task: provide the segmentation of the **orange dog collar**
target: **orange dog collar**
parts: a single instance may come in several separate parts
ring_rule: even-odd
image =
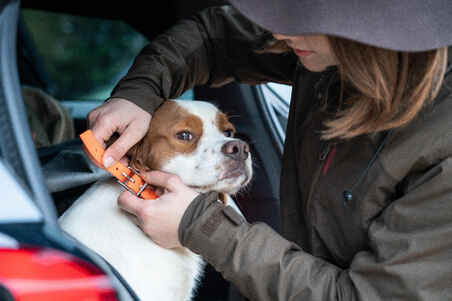
[[[156,199],[157,197],[154,191],[152,191],[147,183],[139,176],[139,172],[135,170],[130,167],[127,167],[120,162],[116,162],[116,163],[109,167],[104,169],[111,173],[117,180],[119,184],[132,193],[141,198],[146,199]],[[103,167],[102,160],[103,155],[105,151],[101,145],[96,139],[94,135],[91,130],[88,130],[83,133],[80,136],[81,139],[88,152],[91,156],[99,165]]]

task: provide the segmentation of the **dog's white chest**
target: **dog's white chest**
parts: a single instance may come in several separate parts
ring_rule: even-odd
[[[141,300],[190,300],[197,280],[201,274],[203,266],[202,258],[185,248],[171,250],[163,249],[154,243],[131,221],[129,216],[117,207],[116,202],[118,196],[122,190],[119,185],[110,180],[96,183],[70,208],[66,212],[60,219],[60,223],[63,229],[103,257],[117,269],[135,291]]]

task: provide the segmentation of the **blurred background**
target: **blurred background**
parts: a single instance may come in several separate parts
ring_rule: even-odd
[[[128,24],[118,20],[103,19],[26,9],[22,11],[21,19],[28,35],[28,42],[33,44],[35,53],[28,54],[40,59],[40,72],[44,73],[47,91],[56,98],[62,100],[66,99],[89,100],[105,99],[109,96],[110,92],[119,79],[126,73],[134,58],[148,42],[144,36],[131,28]]]

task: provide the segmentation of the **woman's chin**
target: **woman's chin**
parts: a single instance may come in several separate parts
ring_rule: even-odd
[[[327,64],[319,62],[317,62],[310,57],[299,57],[300,62],[301,62],[306,69],[312,72],[320,72],[325,71],[328,67],[332,66],[331,64]]]

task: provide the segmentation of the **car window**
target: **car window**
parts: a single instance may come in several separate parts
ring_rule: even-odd
[[[26,9],[22,11],[22,18],[26,29],[36,49],[35,50],[41,61],[48,80],[49,93],[58,100],[79,99],[95,100],[99,99],[104,100],[109,96],[112,89],[121,77],[126,73],[134,58],[138,53],[148,42],[144,36],[135,31],[127,24],[121,21],[75,16],[66,14],[46,12]]]
[[[269,83],[258,86],[262,93],[263,100],[270,118],[271,126],[275,131],[282,146],[285,139],[285,132],[287,125],[288,115],[292,90],[292,86],[288,85],[281,84],[275,83]]]

